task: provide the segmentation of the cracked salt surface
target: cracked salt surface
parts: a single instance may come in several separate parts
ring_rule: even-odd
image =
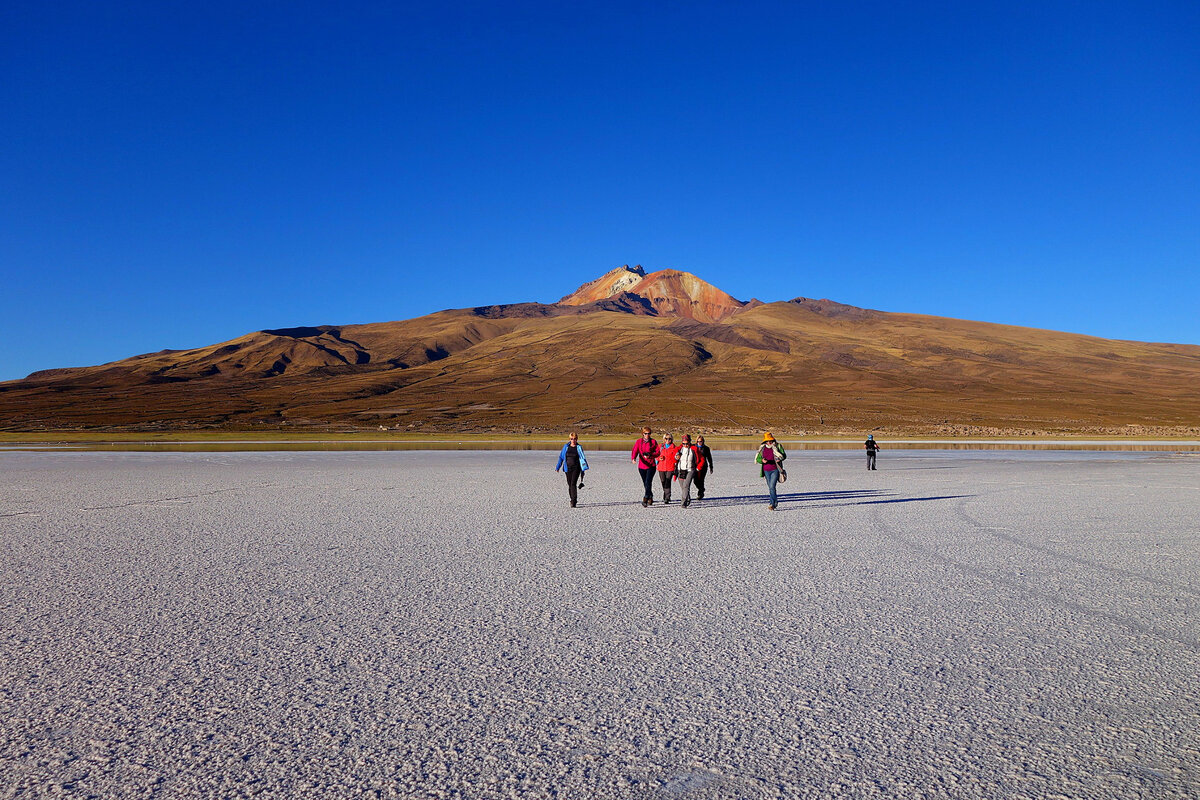
[[[887,452],[873,473],[857,453],[811,451],[793,455],[777,512],[769,513],[750,453],[720,454],[705,502],[642,509],[640,480],[623,453],[595,453],[578,509],[570,509],[553,452],[116,454],[0,453],[0,797],[572,797],[591,798],[953,797],[1192,798],[1200,796],[1200,560],[1195,463],[1152,454]]]

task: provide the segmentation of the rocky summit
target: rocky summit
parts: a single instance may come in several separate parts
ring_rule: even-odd
[[[575,292],[561,299],[559,305],[579,306],[627,295],[642,303],[656,315],[684,317],[704,322],[716,322],[729,316],[747,305],[692,274],[675,270],[662,270],[648,274],[639,266],[631,268],[627,265],[608,272],[596,280],[583,285]]]
[[[564,297],[558,302],[562,305],[581,305],[606,299],[628,290],[646,277],[646,273],[640,265],[633,267],[626,265],[613,270],[592,281],[584,284],[574,292]]]
[[[621,266],[585,284],[556,303],[523,303],[448,310],[404,321],[262,330],[206,347],[141,355],[99,366],[44,371],[0,385],[0,429],[15,431],[82,429],[140,430],[279,427],[335,430],[376,429],[477,432],[629,432],[644,424],[740,434],[768,427],[777,433],[856,434],[866,430],[929,435],[1200,435],[1200,346],[1133,342],[938,317],[863,309],[829,300],[741,301],[687,271]]]

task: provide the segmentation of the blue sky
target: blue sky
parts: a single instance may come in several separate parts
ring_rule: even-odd
[[[0,266],[10,347],[0,353],[0,381],[51,367],[95,364],[157,349],[203,346],[262,328],[401,320],[450,307],[555,299],[621,263],[688,270],[740,298],[825,297],[863,307],[992,321],[1130,339],[1200,343],[1200,101],[1200,4],[1190,2],[684,3],[209,2],[204,4],[48,2],[0,6]]]

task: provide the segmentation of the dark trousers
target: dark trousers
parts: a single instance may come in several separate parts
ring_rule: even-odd
[[[705,478],[708,472],[707,467],[706,469],[694,472],[694,482],[697,492],[697,499],[703,499],[705,492]]]
[[[653,467],[638,467],[643,481],[644,487],[644,500],[652,500],[652,481],[657,468]]]
[[[674,470],[670,471],[659,471],[658,473],[662,489],[664,502],[669,502],[671,498],[671,487],[674,476]]]
[[[577,501],[578,487],[582,473],[581,467],[577,466],[568,466],[565,471],[571,505],[575,505]]]
[[[876,464],[876,451],[867,451],[868,469],[872,470],[876,469],[875,462]]]

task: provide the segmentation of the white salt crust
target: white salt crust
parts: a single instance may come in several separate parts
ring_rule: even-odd
[[[883,451],[875,473],[856,452],[796,452],[774,513],[749,453],[720,453],[703,503],[642,508],[639,476],[622,453],[594,453],[579,508],[568,508],[565,482],[547,452],[105,454],[0,452],[0,798],[82,797],[862,798],[1196,798],[1200,791],[1200,458],[1166,454]]]

